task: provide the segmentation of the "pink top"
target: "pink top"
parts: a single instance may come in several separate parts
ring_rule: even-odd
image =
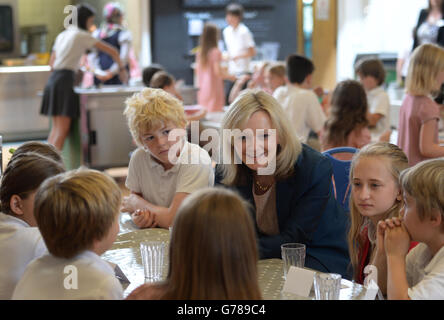
[[[409,165],[412,166],[429,158],[423,156],[420,152],[419,142],[420,138],[420,131],[423,124],[431,120],[435,122],[436,129],[435,130],[434,143],[438,143],[438,131],[439,111],[439,107],[431,98],[424,96],[414,96],[407,93],[400,110],[398,136],[398,145],[406,154],[409,160]]]
[[[334,145],[323,143],[323,151],[335,148],[342,147],[351,147],[356,149],[360,149],[371,142],[371,134],[367,126],[359,126],[354,129],[350,133],[347,137],[346,145]],[[332,156],[339,160],[347,161],[352,159],[353,154],[349,153],[337,153]],[[321,130],[321,142],[322,140],[322,136],[325,130]]]
[[[197,69],[198,85],[199,89],[197,98],[198,100],[198,104],[206,108],[210,112],[222,111],[225,104],[224,88],[223,79],[215,74],[214,65],[216,64],[220,64],[222,60],[222,54],[218,48],[213,48],[208,53],[208,59],[207,64],[203,69],[200,64],[200,53],[197,54]]]

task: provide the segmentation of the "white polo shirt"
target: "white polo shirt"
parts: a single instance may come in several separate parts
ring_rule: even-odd
[[[88,32],[74,26],[71,26],[57,36],[53,49],[56,58],[53,67],[56,70],[66,69],[76,71],[78,70],[80,60],[83,54],[86,54],[87,50],[93,48],[99,40],[95,38]]]
[[[22,278],[17,285],[12,297],[13,300],[123,300],[123,289],[110,264],[101,259],[97,254],[91,251],[85,251],[71,259],[67,259],[57,258],[49,254],[35,260],[29,265]]]
[[[36,227],[31,227],[24,221],[12,216],[0,213],[0,300],[7,300],[11,299],[14,289],[24,272],[29,263],[36,258],[41,256],[47,252],[45,244],[39,231]]]
[[[225,44],[227,48],[227,51],[230,57],[234,57],[243,54],[247,52],[249,48],[255,47],[255,43],[252,34],[248,28],[242,23],[240,23],[235,30],[232,26],[226,27],[223,31],[223,35]],[[249,65],[251,60],[249,57],[244,59],[239,59],[235,61],[230,60],[228,68],[230,74],[237,75],[251,71]]]
[[[370,129],[372,137],[372,142],[377,142],[382,134],[388,130],[390,130],[390,100],[388,95],[381,86],[370,90],[367,94],[367,98],[368,102],[369,112],[373,114],[380,114],[383,116],[377,123],[375,127]]]
[[[420,243],[410,251],[406,258],[406,270],[409,287],[408,292],[409,297],[413,300],[444,300],[444,246],[432,257],[431,253],[427,245],[423,243]]]
[[[167,171],[157,162],[153,158],[150,153],[142,148],[137,149],[131,157],[126,184],[127,188],[133,192],[142,194],[143,198],[149,202],[155,205],[169,208],[176,193],[192,193],[200,189],[214,186],[214,172],[211,163],[211,159],[206,151],[199,146],[185,141],[177,163],[174,167]]]
[[[307,142],[310,131],[311,130],[317,133],[322,129],[326,121],[326,117],[316,95],[313,91],[301,88],[291,84],[279,87],[274,93],[273,96],[282,106],[288,116],[291,123],[295,129],[298,137],[303,143]]]

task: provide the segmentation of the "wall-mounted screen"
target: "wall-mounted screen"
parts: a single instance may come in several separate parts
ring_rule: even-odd
[[[182,6],[185,8],[192,8],[196,9],[201,8],[225,8],[229,4],[233,2],[233,0],[182,0]],[[276,0],[237,0],[236,3],[240,4],[246,8],[253,7],[272,7],[275,5],[274,2]]]
[[[0,5],[0,53],[9,53],[14,51],[14,34],[13,15],[13,11],[11,6],[4,5]]]

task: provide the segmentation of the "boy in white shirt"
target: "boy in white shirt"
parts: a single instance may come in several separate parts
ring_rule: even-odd
[[[60,163],[35,153],[22,153],[15,155],[9,163],[3,175],[0,190],[0,200],[1,204],[0,223],[0,300],[11,299],[14,288],[22,276],[28,264],[33,260],[46,252],[46,248],[37,226],[34,216],[33,204],[35,195],[39,186],[46,179],[65,171]]]
[[[272,96],[282,105],[295,129],[298,137],[303,143],[307,143],[310,134],[310,130],[317,134],[318,136],[326,121],[326,116],[315,93],[311,90],[312,86],[312,78],[314,70],[314,66],[312,62],[304,56],[296,55],[290,55],[287,59],[287,76],[289,83],[285,86],[278,87]]]
[[[404,196],[404,204],[401,214],[402,218],[394,218],[378,223],[376,260],[378,269],[378,282],[383,293],[387,292],[388,300],[444,300],[444,197],[442,191],[444,187],[444,159],[435,159],[422,162],[409,169],[405,170],[401,173],[400,180]],[[410,241],[421,242],[409,252]]]
[[[251,58],[256,55],[255,43],[252,35],[249,29],[242,22],[244,9],[240,4],[232,3],[226,7],[226,21],[230,25],[223,30],[223,38],[228,52],[229,66],[228,70],[230,75],[240,76],[250,72],[250,66],[249,66]]]
[[[369,122],[370,130],[372,138],[372,142],[383,141],[389,142],[391,132],[390,123],[390,100],[388,95],[385,91],[383,87],[385,80],[385,71],[382,62],[378,59],[365,59],[367,60],[360,61],[356,67],[356,73],[367,94],[369,110],[367,117]]]
[[[14,291],[12,299],[17,300],[114,300],[123,299],[123,289],[111,266],[99,257],[111,247],[115,240],[119,231],[119,209],[121,201],[121,191],[113,179],[100,172],[92,170],[80,169],[56,176],[45,181],[40,187],[35,197],[35,217],[40,231],[50,254],[45,255],[30,263]]]
[[[131,157],[126,185],[131,192],[130,196],[124,198],[121,211],[130,213],[135,224],[140,228],[151,228],[156,227],[169,228],[182,201],[190,194],[202,188],[214,186],[214,173],[210,157],[207,151],[194,144],[189,143],[186,139],[186,122],[183,104],[170,94],[161,89],[147,88],[135,94],[125,102],[127,106],[125,112],[131,133],[139,147]]]

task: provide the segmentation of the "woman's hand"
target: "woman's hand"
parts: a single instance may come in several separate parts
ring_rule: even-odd
[[[154,228],[158,225],[155,221],[155,214],[150,212],[148,209],[137,209],[131,216],[134,223],[135,223],[137,227],[142,228]]]

